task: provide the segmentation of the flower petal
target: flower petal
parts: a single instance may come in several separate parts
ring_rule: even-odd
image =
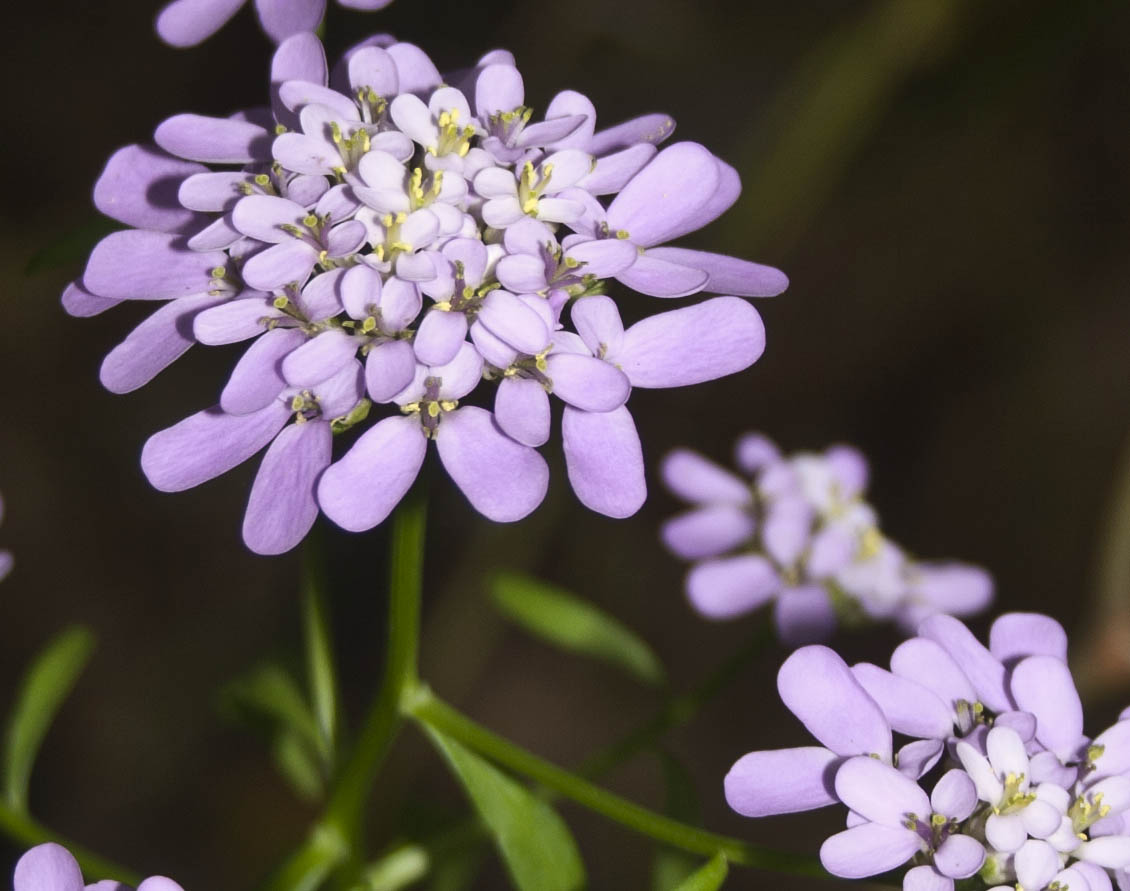
[[[686,449],[676,449],[662,459],[660,470],[663,481],[670,491],[679,497],[696,504],[725,503],[744,506],[752,503],[752,489],[742,479],[696,453]]]
[[[695,268],[678,264],[645,253],[638,256],[632,266],[615,276],[620,282],[639,293],[654,297],[671,298],[687,296],[701,291],[709,280],[708,274]]]
[[[194,114],[179,114],[164,121],[155,130],[154,139],[161,148],[182,158],[206,163],[229,164],[241,164],[270,159],[272,136],[264,127],[246,120],[212,117]]]
[[[202,174],[205,170],[201,165],[174,157],[154,148],[135,144],[121,148],[111,156],[95,185],[93,195],[94,204],[102,213],[129,226],[167,232],[179,231],[203,220],[179,202],[178,193],[182,182],[192,175]]]
[[[256,0],[255,4],[259,19],[264,31],[277,43],[299,32],[313,32],[321,22],[325,9],[325,0]]]
[[[269,555],[285,553],[300,543],[318,516],[318,506],[315,499],[315,484],[319,475],[331,463],[332,435],[328,422],[313,421],[288,425],[275,439],[265,454],[253,484],[243,523],[243,540],[254,553]]]
[[[1035,715],[1037,719],[1036,737],[1045,747],[1054,752],[1065,762],[1074,758],[1083,739],[1083,718],[1082,707],[1070,671],[1065,662],[1054,656],[1032,656],[1021,660],[1013,669],[1010,684],[1010,689],[1018,707]]]
[[[654,247],[647,252],[650,257],[705,271],[709,277],[702,290],[746,297],[767,297],[779,295],[787,289],[789,282],[787,276],[776,268],[715,253],[674,247]]]
[[[1003,663],[1008,663],[1027,656],[1041,655],[1054,657],[1067,662],[1067,636],[1061,624],[1051,617],[1034,613],[1010,613],[996,618],[990,630],[989,647],[991,654]]]
[[[898,675],[868,663],[858,663],[852,667],[853,674],[866,691],[879,705],[894,731],[915,738],[944,739],[953,732],[953,717],[952,708],[941,700],[934,692],[915,681]]]
[[[412,382],[416,366],[416,358],[410,343],[402,340],[379,343],[371,349],[366,359],[365,366],[366,389],[372,399],[377,402],[388,402]]]
[[[222,251],[196,252],[184,247],[177,235],[145,230],[128,230],[110,233],[93,248],[82,278],[81,286],[100,297],[114,299],[162,300],[203,293],[212,290],[213,269],[226,267],[227,257]]]
[[[574,408],[594,412],[605,412],[613,410],[626,402],[631,391],[631,385],[624,373],[613,365],[597,358],[571,353],[553,352],[546,359],[547,374],[552,382],[552,393]]]
[[[642,449],[634,421],[626,406],[604,413],[585,412],[566,405],[561,422],[564,452],[570,483],[579,500],[590,509],[610,517],[621,518],[633,515],[643,505],[647,494]]]
[[[282,375],[281,366],[282,360],[290,353],[306,342],[306,336],[301,330],[294,328],[277,328],[266,333],[255,341],[238,361],[220,397],[220,406],[227,414],[248,414],[261,410],[278,398],[287,385]]]
[[[821,863],[831,874],[845,878],[861,878],[882,873],[901,865],[921,849],[922,843],[915,833],[905,828],[894,828],[873,823],[865,823],[832,836],[823,843],[820,852]]]
[[[713,619],[727,619],[758,608],[780,590],[781,582],[771,563],[759,555],[744,554],[738,556],[704,561],[693,566],[687,576],[686,587],[688,598],[696,610],[705,617]]]
[[[818,585],[787,586],[778,594],[774,611],[774,622],[779,638],[790,647],[822,642],[830,637],[838,624],[838,619],[834,606],[825,589]]]
[[[930,802],[925,792],[914,782],[889,765],[870,757],[861,756],[848,759],[837,771],[834,782],[837,796],[848,808],[871,822],[893,827],[904,827],[908,818],[925,819],[930,812]]]
[[[746,541],[753,535],[755,524],[753,517],[746,511],[736,506],[723,504],[709,506],[684,513],[669,520],[662,526],[661,537],[667,548],[682,559],[693,560],[716,556],[732,549]]]
[[[743,816],[756,817],[810,810],[836,803],[832,788],[833,767],[839,760],[835,754],[822,747],[799,747],[795,748],[751,752],[738,760],[726,775],[724,782],[725,797],[730,807]]]
[[[939,872],[948,877],[956,879],[963,879],[974,875],[984,864],[986,853],[981,843],[968,835],[956,834],[946,839],[934,854],[934,862]]]
[[[964,624],[951,616],[940,614],[926,619],[921,623],[918,633],[923,637],[931,639],[940,644],[962,668],[976,690],[979,701],[995,712],[1010,711],[1014,706],[1005,688],[1005,667],[974,636]]]
[[[163,7],[156,20],[156,29],[161,39],[172,46],[184,48],[198,44],[219,30],[242,6],[245,0],[175,0]]]
[[[537,447],[549,440],[551,419],[548,395],[539,381],[514,377],[504,377],[499,383],[494,405],[495,420],[503,431],[514,440],[528,446]]]

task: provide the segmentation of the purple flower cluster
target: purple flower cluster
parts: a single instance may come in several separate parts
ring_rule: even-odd
[[[94,190],[97,207],[132,228],[106,236],[62,299],[72,315],[92,315],[125,300],[157,301],[161,306],[104,359],[101,380],[112,392],[128,392],[147,382],[195,343],[248,343],[216,405],[150,437],[141,455],[145,475],[161,491],[181,491],[227,471],[267,447],[245,514],[244,540],[257,553],[282,553],[301,541],[320,511],[346,530],[366,530],[383,521],[410,487],[434,439],[441,463],[478,511],[496,521],[516,521],[539,505],[548,487],[548,466],[536,449],[550,439],[551,394],[564,403],[561,427],[569,481],[583,504],[610,517],[631,516],[647,497],[641,444],[626,403],[633,387],[662,388],[700,383],[745,369],[761,355],[765,340],[761,318],[743,296],[777,295],[788,283],[780,271],[746,261],[667,244],[715,219],[735,201],[741,188],[736,172],[698,143],[682,142],[658,149],[675,125],[666,115],[647,115],[598,131],[593,103],[573,90],[558,93],[538,121],[525,103],[522,77],[508,52],[493,51],[470,70],[443,76],[420,48],[374,37],[350,50],[331,73],[317,37],[303,32],[281,43],[271,64],[272,106],[219,118],[181,113],[156,128],[156,148],[132,144],[113,155]],[[609,278],[651,297],[674,298],[709,292],[730,294],[653,315],[626,327],[604,284]],[[369,420],[375,404],[392,408],[334,462],[332,436]],[[495,387],[492,410],[463,402],[485,382]]]
[[[245,5],[246,0],[171,0],[158,15],[155,26],[161,39],[172,46],[187,47],[198,44],[214,34]],[[254,6],[262,28],[276,44],[295,34],[314,31],[323,20],[327,0],[254,0]],[[385,8],[392,0],[336,0],[342,6],[358,10],[372,11]]]
[[[665,457],[661,475],[670,490],[694,508],[667,521],[660,536],[673,555],[695,562],[686,578],[686,592],[694,608],[709,619],[731,619],[774,600],[774,619],[781,639],[795,645],[827,639],[841,620],[895,620],[911,632],[923,618],[938,612],[964,616],[985,608],[993,596],[992,580],[984,570],[960,563],[916,561],[880,532],[876,512],[863,498],[869,476],[866,460],[853,448],[837,445],[820,454],[804,452],[785,457],[772,442],[758,433],[739,438],[735,454],[740,476],[689,450],[678,450]]]
[[[1022,888],[1026,891],[1111,891],[1113,877],[1123,891],[1130,888],[1130,708],[1113,725],[1092,738],[1085,734],[1083,710],[1067,662],[1067,635],[1055,620],[1039,614],[1011,613],[994,621],[986,648],[960,621],[944,614],[930,617],[892,653],[889,670],[866,662],[849,667],[834,651],[821,646],[801,647],[784,662],[777,677],[780,697],[821,745],[746,754],[724,779],[727,801],[738,813],[753,817],[807,810],[839,802],[848,807],[847,829],[826,840],[820,852],[824,866],[835,875],[859,879],[909,865],[903,884],[905,891],[952,891],[955,881],[976,875],[996,891]],[[921,785],[929,777],[930,794]]]
[[[22,855],[16,865],[13,880],[13,891],[130,891],[128,886],[112,880],[97,881],[90,885],[85,884],[79,864],[67,849],[55,843],[45,843],[32,848]],[[180,885],[168,878],[156,876],[142,880],[136,891],[183,891]]]

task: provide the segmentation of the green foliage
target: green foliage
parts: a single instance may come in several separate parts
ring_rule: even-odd
[[[396,848],[365,868],[362,878],[362,888],[366,891],[398,891],[418,881],[428,873],[430,862],[427,850],[419,845],[406,844]]]
[[[655,753],[659,759],[663,772],[665,788],[665,801],[664,812],[669,816],[690,824],[699,823],[700,809],[693,779],[683,764],[668,751],[660,749]],[[652,891],[675,891],[694,874],[700,862],[698,858],[675,848],[662,846],[656,851],[652,865]]]
[[[322,586],[322,566],[314,545],[310,545],[305,552],[304,581],[304,606],[303,619],[306,647],[306,663],[309,691],[317,726],[319,751],[326,766],[332,768],[336,749],[340,717],[339,697],[331,633],[327,614],[326,599]]]
[[[266,664],[231,682],[221,692],[220,709],[233,719],[257,728],[264,732],[271,741],[272,751],[276,766],[300,797],[309,800],[319,799],[325,792],[325,780],[329,767],[323,753],[323,736],[317,720],[297,683],[280,665]]]
[[[530,791],[454,740],[429,727],[428,733],[469,796],[476,810],[493,836],[516,887],[522,891],[572,891],[585,885],[585,872],[575,842],[565,823],[549,804],[535,797]]]
[[[700,869],[675,888],[674,891],[717,891],[722,885],[728,874],[728,866],[726,858],[722,853],[718,853]]]
[[[665,680],[663,667],[651,648],[633,632],[598,608],[570,593],[525,575],[507,572],[496,575],[491,583],[491,596],[497,608],[506,616],[533,634],[563,649],[605,661],[616,666],[643,682],[659,685]]]
[[[74,686],[89,660],[95,644],[95,638],[89,630],[81,627],[72,627],[60,633],[42,650],[30,667],[15,701],[8,723],[4,767],[4,795],[8,804],[21,813],[26,813],[28,790],[31,772],[42,741],[56,714]]]

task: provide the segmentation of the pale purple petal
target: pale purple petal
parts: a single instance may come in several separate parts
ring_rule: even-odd
[[[400,42],[388,47],[388,51],[397,66],[400,93],[415,93],[433,89],[442,82],[442,77],[429,57],[418,47],[412,44]]]
[[[241,186],[251,181],[248,173],[236,171],[202,172],[189,176],[180,183],[177,194],[177,201],[186,208],[198,211],[215,212],[231,209],[244,195]]]
[[[1022,845],[1015,855],[1014,866],[1019,883],[1026,888],[1043,889],[1061,869],[1059,856],[1050,845],[1040,841],[1030,840]]]
[[[382,420],[363,434],[344,456],[325,471],[318,484],[317,497],[321,509],[336,524],[347,530],[357,532],[367,530],[381,523],[392,511],[407,492],[416,478],[425,457],[427,441],[417,418],[404,416],[393,416]]]
[[[153,148],[136,144],[121,148],[111,156],[95,185],[93,195],[94,204],[103,214],[133,227],[169,232],[177,231],[203,220],[182,205],[178,199],[178,190],[185,179],[206,170],[201,165],[180,159]]]
[[[175,0],[163,7],[156,20],[156,29],[161,39],[170,45],[183,48],[198,44],[219,30],[236,13],[246,0]]]
[[[584,412],[566,405],[562,419],[563,446],[570,483],[579,500],[590,509],[610,517],[624,518],[637,512],[647,498],[642,449],[634,421],[626,406],[604,413]]]
[[[247,121],[190,114],[180,114],[165,120],[157,128],[153,136],[158,145],[170,153],[186,159],[207,163],[239,164],[270,159],[272,135],[263,127]]]
[[[684,297],[701,291],[709,279],[708,274],[700,270],[653,257],[646,253],[638,256],[632,266],[616,276],[618,280],[628,287],[645,295],[664,298]]]
[[[685,386],[712,380],[746,369],[762,355],[765,343],[765,331],[760,317],[750,304],[735,297],[717,297],[696,305],[654,315],[635,324],[626,331],[621,351],[616,358],[634,386],[649,388]]]
[[[820,585],[802,585],[793,587],[786,587],[778,594],[774,609],[774,622],[778,635],[784,643],[791,647],[820,642],[829,639],[838,624],[838,618],[833,604],[826,591]]]
[[[945,750],[945,746],[941,740],[932,740],[916,740],[901,747],[896,754],[896,761],[899,771],[905,775],[914,779],[919,779],[932,769],[940,759]]]
[[[495,399],[494,408],[495,419],[501,429],[510,437],[520,443],[533,447],[541,446],[549,439],[551,418],[548,395],[539,381],[514,377],[504,377],[499,384]]]
[[[1101,746],[1103,751],[1095,760],[1095,770],[1090,776],[1093,780],[1107,776],[1130,772],[1130,720],[1123,719],[1119,721],[1099,734],[1093,741],[1093,746]]]
[[[412,381],[416,365],[416,359],[411,345],[408,341],[398,340],[378,344],[372,347],[366,359],[365,366],[366,389],[373,400],[379,402],[389,401],[406,387]]]
[[[674,247],[654,247],[647,252],[650,257],[705,271],[709,277],[702,290],[746,297],[766,297],[778,295],[787,289],[789,282],[787,276],[776,268],[715,253]]]
[[[229,414],[249,414],[265,408],[280,395],[287,385],[282,375],[281,362],[285,356],[306,342],[306,336],[301,330],[293,328],[277,328],[266,333],[252,344],[237,363],[220,397],[220,407]]]
[[[362,48],[350,56],[347,61],[350,84],[355,91],[362,88],[372,89],[378,96],[388,98],[396,95],[399,90],[399,80],[395,63],[390,55],[383,48],[371,46]]]
[[[144,445],[141,458],[142,469],[151,484],[160,491],[175,492],[191,488],[226,472],[249,458],[270,442],[282,427],[291,413],[288,404],[278,401],[255,413],[244,415],[229,415],[216,408],[205,410],[151,436]]]
[[[251,257],[243,266],[242,273],[245,282],[252,287],[264,291],[270,291],[288,284],[303,285],[306,281],[318,260],[318,251],[308,243],[294,238],[289,241],[277,244]]]
[[[328,379],[339,371],[355,356],[359,345],[358,339],[341,329],[330,329],[319,334],[285,357],[282,364],[283,376],[292,387],[310,387]]]
[[[238,230],[251,238],[270,243],[290,242],[294,236],[283,227],[302,227],[302,223],[308,212],[303,206],[287,199],[268,195],[250,195],[237,202],[232,212],[233,223]]]
[[[668,114],[656,113],[634,118],[595,133],[587,150],[596,155],[603,155],[642,142],[653,144],[659,144],[670,136],[676,126],[674,121]]]
[[[726,801],[734,811],[748,817],[757,817],[810,810],[833,804],[836,800],[832,790],[832,778],[837,756],[824,747],[800,747],[796,748],[750,752],[738,760],[726,775],[724,785]]]
[[[317,518],[318,508],[315,498],[315,484],[319,475],[331,463],[332,435],[329,423],[316,421],[290,424],[275,439],[265,454],[253,484],[243,523],[243,540],[254,553],[269,555],[285,553],[300,543]]]
[[[624,328],[615,302],[610,298],[603,296],[590,296],[581,298],[574,303],[570,311],[570,316],[576,330],[592,353],[600,358],[606,355],[618,355],[621,350],[624,334]]]
[[[475,112],[484,119],[497,112],[509,112],[522,106],[524,102],[524,84],[520,73],[514,66],[501,64],[487,65],[480,73],[475,84]]]
[[[663,543],[674,553],[683,559],[692,560],[716,556],[736,547],[751,538],[755,528],[754,518],[746,511],[733,505],[713,505],[685,513],[668,520],[661,529]]]
[[[1014,706],[1005,688],[1005,668],[976,638],[965,625],[951,616],[940,614],[924,620],[919,627],[919,635],[932,639],[944,647],[962,668],[976,689],[978,699],[989,708],[997,712],[1010,711]]]
[[[548,465],[538,452],[509,438],[498,428],[490,412],[471,405],[449,412],[442,418],[436,438],[438,452],[445,469],[478,512],[497,522],[513,522],[526,516],[542,502],[548,487]]]
[[[759,555],[745,554],[738,556],[708,560],[694,565],[687,576],[686,585],[687,596],[694,608],[705,617],[713,619],[727,619],[748,612],[761,606],[780,590],[781,582],[771,563]]]
[[[704,207],[718,186],[719,174],[716,159],[707,149],[697,143],[686,142],[675,144],[663,150],[622,189],[608,208],[608,223],[611,230],[627,230],[633,242],[646,247],[667,241]]]
[[[852,667],[853,674],[866,691],[879,705],[894,731],[911,737],[945,739],[953,730],[953,709],[929,689],[914,681],[885,670],[870,663],[858,663]]]
[[[112,350],[103,360],[99,376],[104,387],[115,393],[131,392],[152,380],[157,374],[186,352],[194,342],[193,320],[200,311],[213,306],[226,299],[205,294],[171,301],[160,308],[134,329],[126,339]]]
[[[199,342],[211,345],[220,345],[237,342],[261,334],[267,330],[266,322],[282,315],[269,301],[258,297],[249,297],[229,301],[201,312],[195,316],[193,323],[193,334]]]
[[[903,878],[902,891],[953,891],[954,887],[953,880],[943,875],[932,866],[924,865],[909,869]]]
[[[325,0],[254,0],[262,27],[272,39],[277,43],[294,34],[301,32],[312,32],[319,26],[325,9]]]
[[[1026,656],[1045,655],[1067,662],[1067,636],[1061,624],[1049,616],[1032,613],[1009,613],[996,619],[990,629],[989,648],[994,657],[1005,664]]]
[[[917,563],[912,584],[913,596],[923,601],[928,609],[953,615],[963,615],[977,612],[986,607],[993,597],[993,584],[991,576],[981,568],[957,563]]]
[[[340,153],[333,144],[321,138],[297,132],[288,132],[277,137],[272,144],[272,155],[282,166],[299,174],[312,175],[328,174],[341,165]]]
[[[617,193],[655,156],[657,150],[652,144],[640,143],[597,159],[596,165],[591,173],[578,182],[578,186],[595,195],[604,195]]]
[[[950,708],[956,708],[956,703],[961,700],[970,703],[977,701],[976,691],[961,668],[945,649],[935,642],[925,638],[913,638],[899,645],[891,655],[890,664],[894,674],[915,681],[933,692]]]
[[[466,317],[462,312],[441,310],[433,308],[427,312],[419,326],[414,342],[415,353],[421,363],[432,366],[442,365],[452,360],[459,351],[467,335],[467,324]]]
[[[1012,671],[1010,689],[1018,707],[1035,715],[1037,719],[1036,738],[1064,761],[1071,760],[1082,742],[1083,720],[1082,707],[1069,668],[1061,659],[1053,656],[1033,656],[1021,660]]]
[[[798,560],[809,542],[813,521],[813,509],[803,497],[784,497],[776,500],[770,507],[763,523],[762,536],[766,551],[780,564],[790,567]]]
[[[686,449],[678,449],[665,456],[661,463],[660,470],[663,481],[670,491],[684,500],[698,504],[723,503],[743,506],[752,503],[752,489],[742,479],[698,454]]]
[[[601,278],[614,277],[633,265],[638,257],[638,252],[630,242],[617,239],[602,239],[575,243],[566,250],[566,256],[581,263],[577,271],[584,274],[591,274]]]
[[[99,314],[118,305],[122,300],[111,298],[106,298],[93,294],[84,288],[77,282],[70,282],[62,294],[61,302],[66,312],[70,315],[76,317],[91,317]]]
[[[986,821],[984,830],[987,842],[996,850],[1006,853],[1018,852],[1021,847],[1025,845],[1028,835],[1020,816],[1015,814],[1003,815],[990,813]]]
[[[782,700],[816,739],[833,751],[842,755],[875,755],[889,764],[892,754],[891,729],[880,708],[854,677],[850,669],[835,652],[823,646],[808,646],[795,651],[783,664],[778,674],[777,685]]]
[[[547,373],[552,382],[553,394],[575,408],[592,412],[608,412],[624,404],[630,394],[631,386],[625,374],[613,365],[596,358],[572,353],[553,352],[546,359]]]
[[[442,398],[458,400],[474,390],[481,380],[483,361],[471,343],[463,342],[454,358],[446,364],[429,368],[429,375],[440,379],[439,394]]]
[[[773,442],[761,434],[746,434],[739,439],[735,448],[735,459],[738,466],[748,473],[755,473],[763,468],[780,460],[780,452]]]
[[[1108,869],[1124,870],[1130,868],[1130,836],[1107,836],[1082,843],[1073,853],[1074,856]]]
[[[227,257],[221,252],[196,252],[186,249],[176,235],[144,230],[129,230],[110,233],[96,245],[89,258],[81,283],[85,289],[103,298],[122,299],[162,300],[203,293],[212,289],[213,271],[226,265]]]
[[[936,784],[931,795],[931,806],[934,813],[938,813],[955,820],[964,821],[973,811],[977,805],[978,799],[975,784],[963,770],[953,769],[946,772]]]
[[[926,818],[930,811],[930,802],[925,792],[914,782],[889,765],[869,757],[861,756],[848,759],[837,771],[834,782],[837,796],[848,808],[872,822],[894,827],[903,827],[909,817]]]
[[[497,336],[520,352],[530,355],[542,352],[549,344],[549,332],[540,316],[516,296],[506,291],[494,290],[487,295],[482,304],[478,316],[479,320]]]
[[[820,852],[821,862],[830,873],[845,878],[861,878],[885,872],[904,863],[920,850],[923,844],[915,833],[905,828],[894,828],[872,823],[866,823],[832,836],[823,843]]]
[[[968,878],[976,873],[985,862],[985,851],[980,842],[967,835],[957,834],[946,839],[934,854],[934,862],[937,868],[943,875],[956,879]]]

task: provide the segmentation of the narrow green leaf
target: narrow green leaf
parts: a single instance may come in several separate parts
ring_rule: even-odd
[[[663,666],[648,645],[616,619],[570,593],[527,576],[515,573],[502,573],[494,577],[491,586],[492,599],[501,612],[530,632],[561,648],[606,661],[651,684],[661,684],[664,679]]]
[[[662,766],[665,788],[665,798],[664,811],[667,815],[692,825],[700,822],[700,808],[693,780],[684,764],[667,750],[660,749],[655,752]],[[695,872],[701,862],[699,858],[668,846],[660,846],[655,853],[652,866],[652,891],[674,891]]]
[[[454,740],[429,727],[429,735],[450,766],[493,836],[514,882],[520,891],[572,891],[585,885],[585,872],[575,842],[565,823],[549,804],[535,797],[524,787]]]
[[[321,800],[325,792],[325,782],[319,768],[318,757],[303,738],[290,729],[281,729],[275,735],[272,753],[276,767],[293,788],[300,798],[312,802]]]
[[[726,858],[722,853],[718,853],[706,864],[677,887],[674,891],[717,891],[722,885],[728,874],[728,866]]]
[[[62,704],[74,686],[86,665],[95,645],[94,635],[87,628],[73,627],[60,633],[41,651],[27,673],[11,713],[7,730],[4,782],[6,801],[20,813],[26,813],[28,788],[32,768],[43,739]]]
[[[97,217],[89,220],[65,232],[53,242],[45,246],[30,257],[25,267],[25,275],[32,275],[45,271],[78,264],[84,261],[96,243],[107,234],[122,228],[121,224],[104,217]]]
[[[430,863],[428,851],[420,845],[407,844],[396,848],[365,868],[362,878],[362,884],[366,891],[398,891],[418,881],[428,874]]]
[[[245,676],[229,683],[221,692],[221,705],[231,715],[261,724],[265,721],[270,726],[280,726],[291,729],[307,742],[316,747],[320,741],[316,721],[296,682],[282,667],[274,664],[265,664],[255,669]]]
[[[656,852],[652,861],[651,884],[652,891],[674,891],[694,873],[700,863],[700,859],[685,852],[673,848],[661,847]]]
[[[305,631],[308,683],[320,741],[319,752],[328,770],[332,771],[338,731],[339,700],[332,641],[322,581],[323,577],[321,561],[315,553],[315,546],[311,546],[305,553],[304,582],[305,589],[303,621]]]

